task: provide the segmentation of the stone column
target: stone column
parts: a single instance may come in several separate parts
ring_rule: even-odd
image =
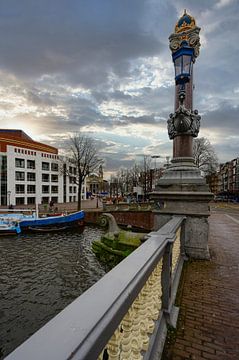
[[[197,137],[199,132],[201,118],[197,110],[193,110],[193,81],[191,75],[183,85],[183,91],[177,83],[175,83],[175,112],[171,114],[168,120],[168,130],[169,138],[173,140],[173,158],[170,165],[166,170],[163,176],[159,181],[155,191],[151,195],[151,199],[154,199],[157,204],[160,204],[160,208],[155,215],[155,228],[162,226],[172,215],[182,215],[186,216],[184,235],[184,247],[186,255],[193,258],[209,259],[208,240],[208,236],[209,228],[208,224],[209,208],[209,202],[213,196],[199,170],[194,164],[193,153],[193,138]],[[196,26],[195,19],[185,12],[178,21],[175,27],[175,32],[169,36],[171,53],[173,53],[185,46],[193,48],[193,64],[199,54],[200,42],[199,33],[201,29]]]

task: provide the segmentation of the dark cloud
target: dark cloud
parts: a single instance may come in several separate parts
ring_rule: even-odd
[[[221,158],[235,156],[239,151],[237,143],[239,86],[238,70],[239,46],[238,38],[239,28],[239,6],[237,0],[225,1],[219,0],[203,1],[181,0],[174,1],[144,0],[42,0],[37,2],[30,0],[1,0],[0,5],[0,89],[1,97],[0,110],[5,117],[9,116],[9,123],[16,120],[26,124],[24,130],[30,124],[38,129],[38,135],[43,138],[49,136],[52,145],[63,146],[69,132],[84,130],[96,137],[99,150],[106,159],[107,169],[117,169],[121,166],[126,167],[133,163],[127,154],[140,153],[170,154],[172,142],[166,140],[166,123],[169,113],[174,111],[173,65],[168,44],[168,36],[172,33],[179,14],[185,9],[194,16],[201,29],[202,45],[200,55],[194,66],[194,80],[195,84],[194,105],[202,115],[201,130],[209,133]]]
[[[216,130],[222,132],[226,135],[226,134],[230,134],[234,135],[235,134],[239,136],[239,123],[238,119],[239,115],[239,108],[230,106],[227,102],[222,102],[219,108],[213,111],[210,111],[204,114],[202,121],[203,121],[203,127],[206,128],[210,129],[211,131]]]
[[[83,1],[47,1],[43,0],[39,2],[11,0],[0,3],[0,21],[1,25],[0,38],[1,53],[0,62],[0,67],[17,75],[34,78],[43,74],[61,73],[64,78],[76,83],[81,83],[88,87],[104,82],[112,70],[121,77],[127,73],[129,66],[129,60],[137,58],[141,56],[158,54],[161,46],[159,40],[154,37],[141,26],[141,21],[144,17],[144,13],[146,9],[146,2],[138,0],[126,1],[93,0]]]
[[[36,90],[34,93],[34,90],[26,90],[24,94],[27,101],[31,104],[43,107],[48,106],[56,106],[57,104],[51,98],[50,94],[39,94]]]

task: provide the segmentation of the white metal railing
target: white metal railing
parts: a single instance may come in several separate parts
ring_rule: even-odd
[[[6,360],[64,360],[68,359],[81,360],[107,359],[111,360],[134,359],[160,359],[161,353],[167,330],[167,324],[176,325],[178,310],[174,305],[175,298],[183,263],[182,248],[182,233],[181,228],[183,224],[184,218],[180,216],[175,216],[158,231],[150,233],[147,240],[142,245],[66,308],[7,357]]]

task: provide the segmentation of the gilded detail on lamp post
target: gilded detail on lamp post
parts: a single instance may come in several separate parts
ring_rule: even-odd
[[[170,35],[169,39],[170,43],[169,45],[170,49],[173,53],[179,49],[181,47],[186,44],[194,49],[194,58],[198,57],[199,53],[200,45],[200,40],[199,33],[201,29],[198,26],[197,28],[195,20],[193,17],[186,13],[186,9],[183,15],[178,21],[175,26],[175,31],[174,33]]]

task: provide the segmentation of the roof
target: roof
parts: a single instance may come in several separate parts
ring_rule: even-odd
[[[6,152],[7,148],[7,145],[15,146],[29,149],[37,151],[42,151],[55,154],[58,154],[58,149],[49,145],[34,141],[31,137],[27,135],[24,131],[16,129],[0,129],[0,151],[5,152]]]

